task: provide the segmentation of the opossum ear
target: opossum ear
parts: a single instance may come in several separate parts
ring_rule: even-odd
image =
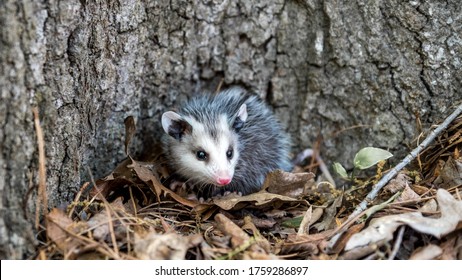
[[[237,132],[243,127],[246,120],[248,116],[247,111],[246,104],[242,104],[239,110],[235,120],[233,124],[233,127],[236,131]]]
[[[162,126],[165,132],[176,139],[179,140],[181,139],[183,135],[192,133],[192,126],[186,121],[178,114],[172,111],[168,111],[168,112],[163,113],[161,123],[162,121]]]

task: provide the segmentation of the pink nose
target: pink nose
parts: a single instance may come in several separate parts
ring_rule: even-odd
[[[220,185],[226,185],[230,183],[231,182],[231,178],[227,177],[221,177],[217,179],[217,183]]]

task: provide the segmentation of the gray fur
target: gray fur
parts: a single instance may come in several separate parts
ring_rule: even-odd
[[[289,157],[289,149],[290,145],[288,136],[282,128],[267,105],[256,96],[250,94],[238,86],[221,92],[216,95],[206,94],[193,99],[186,103],[178,113],[181,116],[188,116],[193,118],[204,125],[210,135],[215,138],[220,135],[217,131],[217,121],[220,115],[226,115],[230,130],[237,135],[236,148],[239,152],[233,178],[230,184],[224,187],[214,186],[210,184],[204,185],[202,178],[198,178],[195,174],[188,174],[187,168],[179,165],[179,159],[182,155],[175,152],[180,146],[185,145],[191,146],[191,153],[194,149],[194,143],[186,137],[173,137],[165,133],[163,140],[163,146],[168,162],[174,170],[190,182],[200,187],[205,195],[216,194],[217,190],[224,191],[236,191],[246,195],[260,190],[266,176],[268,172],[277,169],[290,171],[292,167]],[[242,128],[236,131],[232,127],[236,120],[239,110],[244,102],[247,107],[247,117]]]

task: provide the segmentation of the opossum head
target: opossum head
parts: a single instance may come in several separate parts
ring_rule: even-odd
[[[208,112],[204,112],[199,116],[194,116],[185,114],[181,115],[172,111],[167,112],[162,115],[162,126],[165,132],[170,136],[167,142],[171,163],[179,174],[190,180],[199,184],[212,184],[218,186],[224,186],[230,184],[232,181],[236,165],[239,158],[239,143],[238,132],[244,125],[247,118],[247,108],[244,103],[234,115],[230,116],[224,113],[211,116]]]

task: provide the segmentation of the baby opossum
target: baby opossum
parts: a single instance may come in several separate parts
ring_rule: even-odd
[[[163,138],[163,146],[168,162],[176,173],[186,179],[189,184],[198,187],[204,198],[226,192],[237,192],[246,195],[260,190],[268,172],[277,169],[289,171],[293,168],[289,156],[289,138],[268,107],[258,97],[237,86],[228,90],[222,91],[216,95],[207,94],[195,98],[186,103],[178,113],[171,111],[165,112],[162,116],[162,127],[166,133]]]

